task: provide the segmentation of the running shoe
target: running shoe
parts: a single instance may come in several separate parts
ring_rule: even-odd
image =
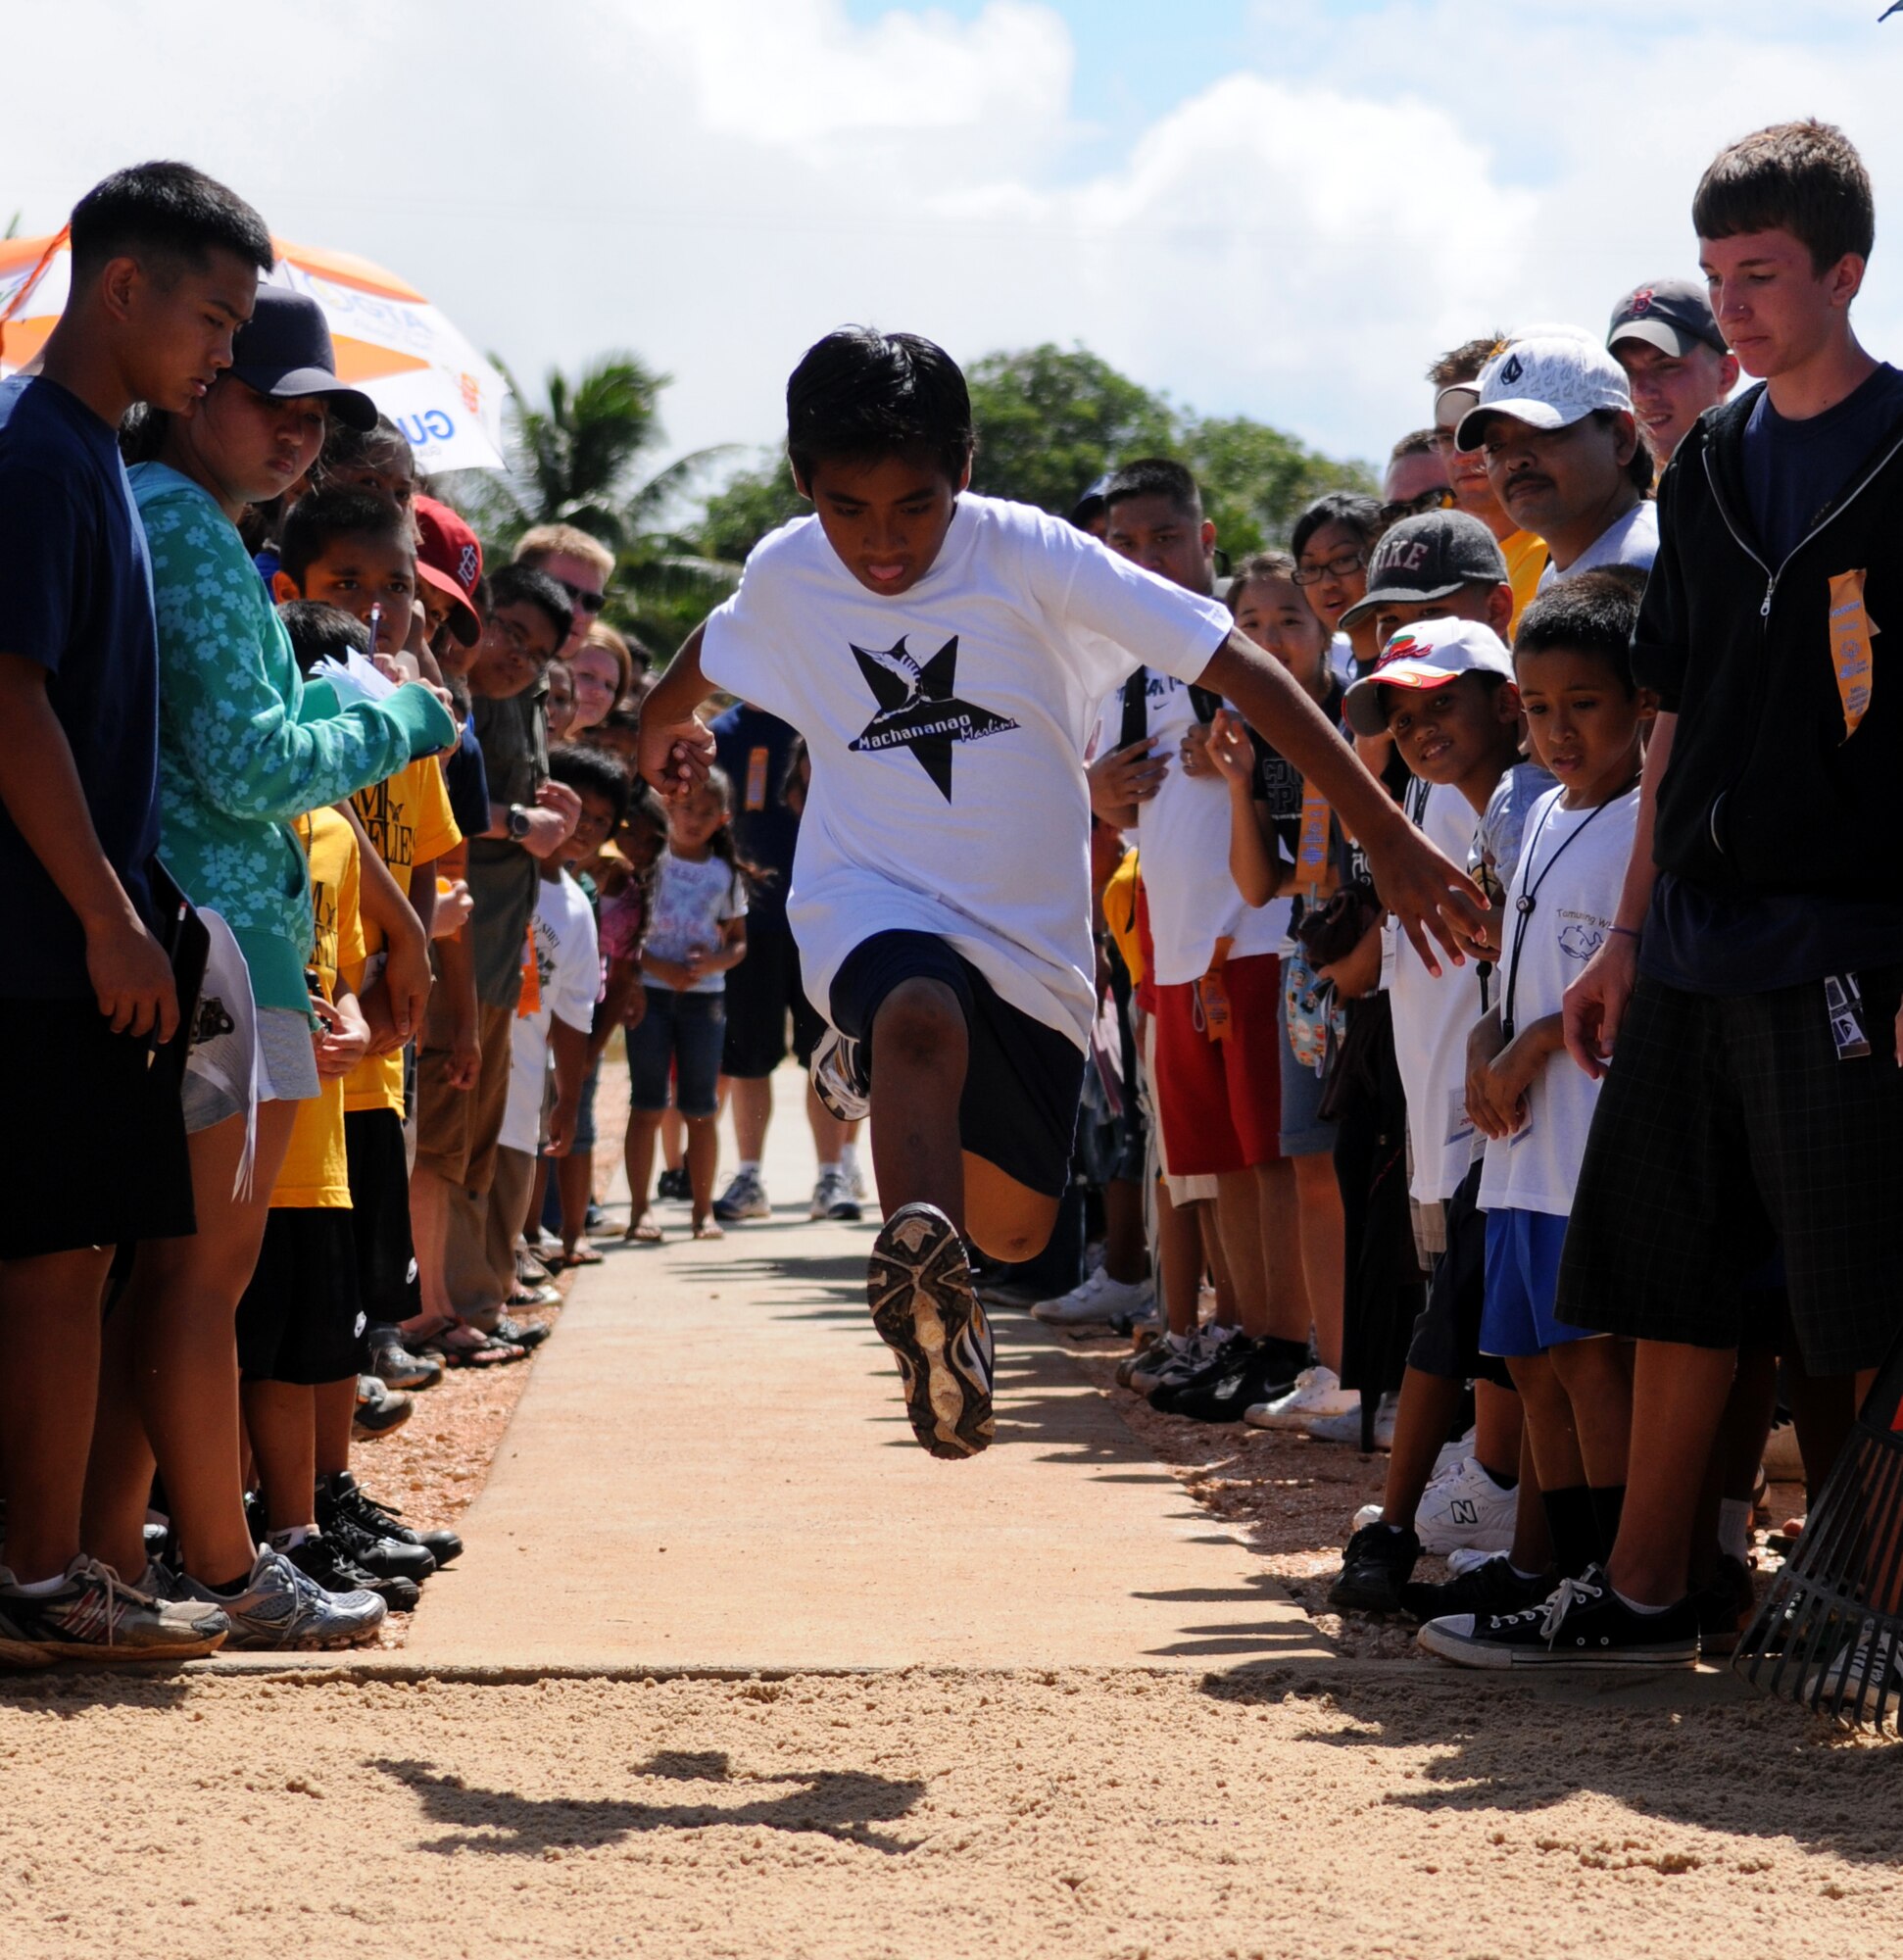
[[[1140,1366],[1132,1371],[1129,1386],[1151,1399],[1160,1393],[1180,1387],[1196,1378],[1217,1361],[1228,1342],[1242,1338],[1239,1329],[1211,1322],[1185,1337],[1169,1333],[1147,1352]]]
[[[1419,1623],[1465,1613],[1484,1616],[1510,1614],[1543,1603],[1553,1592],[1555,1581],[1550,1574],[1528,1579],[1515,1572],[1508,1556],[1498,1553],[1439,1584],[1409,1582],[1399,1588],[1400,1610]]]
[[[1564,1579],[1544,1602],[1507,1615],[1465,1613],[1429,1621],[1416,1637],[1422,1648],[1462,1667],[1489,1669],[1540,1666],[1598,1668],[1625,1666],[1695,1666],[1698,1650],[1697,1614],[1688,1597],[1656,1613],[1639,1613],[1619,1598],[1599,1566],[1593,1564],[1580,1578]]]
[[[842,1173],[850,1197],[862,1204],[869,1200],[869,1193],[861,1165],[855,1157],[849,1166],[842,1160]]]
[[[838,1121],[851,1122],[862,1119],[869,1114],[869,1084],[863,1072],[858,1042],[828,1027],[815,1047],[810,1065],[810,1079],[821,1103]]]
[[[1420,1544],[1413,1531],[1377,1520],[1354,1533],[1344,1550],[1342,1569],[1329,1591],[1329,1603],[1338,1609],[1389,1614],[1400,1610],[1402,1591],[1420,1555]]]
[[[357,1600],[361,1597],[374,1598],[381,1610],[371,1615],[366,1607],[355,1608],[360,1627],[359,1640],[369,1640],[390,1610],[412,1611],[421,1595],[413,1583],[381,1580],[352,1560],[336,1542],[317,1530],[311,1530],[295,1547],[272,1541],[273,1548],[333,1598]]]
[[[1300,1371],[1289,1393],[1271,1401],[1253,1405],[1245,1411],[1244,1419],[1253,1427],[1268,1430],[1306,1431],[1314,1420],[1337,1416],[1359,1409],[1360,1392],[1342,1389],[1335,1371],[1319,1364]]]
[[[444,1373],[441,1361],[432,1356],[420,1356],[408,1349],[398,1335],[393,1331],[382,1338],[372,1339],[370,1371],[389,1389],[405,1392],[423,1390],[439,1385]]]
[[[758,1172],[750,1166],[737,1171],[724,1192],[714,1200],[712,1209],[714,1218],[724,1223],[770,1218],[771,1208]]]
[[[372,1536],[401,1544],[420,1545],[429,1551],[438,1570],[462,1554],[464,1544],[458,1534],[446,1528],[420,1531],[402,1522],[402,1509],[371,1497],[347,1470],[318,1480],[316,1491],[318,1524],[344,1517]]]
[[[875,1329],[896,1355],[903,1383],[908,1416],[919,1444],[936,1456],[955,1458],[976,1454],[993,1441],[993,1347],[986,1316],[974,1294],[964,1243],[948,1217],[934,1205],[914,1201],[897,1209],[879,1232],[868,1264],[868,1297]]]
[[[1153,1300],[1153,1289],[1147,1280],[1131,1283],[1115,1281],[1100,1264],[1067,1294],[1036,1302],[1031,1310],[1035,1318],[1047,1324],[1059,1326],[1112,1323],[1119,1317],[1138,1317],[1148,1311]]]
[[[1511,1546],[1518,1504],[1517,1486],[1503,1489],[1477,1459],[1469,1455],[1428,1485],[1417,1508],[1416,1527],[1425,1553],[1441,1556],[1458,1548],[1480,1548],[1501,1553]]]
[[[816,1182],[809,1204],[808,1217],[811,1221],[829,1220],[843,1222],[858,1222],[862,1216],[862,1205],[854,1196],[842,1171],[836,1166],[822,1170]]]
[[[404,1425],[415,1411],[411,1396],[389,1390],[375,1375],[362,1375],[357,1379],[357,1398],[353,1414],[352,1435],[356,1440],[370,1440],[390,1433]]]
[[[1805,1679],[1803,1698],[1819,1710],[1853,1722],[1862,1719],[1866,1703],[1871,1708],[1873,1721],[1879,1696],[1884,1700],[1883,1726],[1894,1728],[1898,1722],[1899,1697],[1903,1697],[1903,1658],[1892,1636],[1865,1622],[1860,1636]]]
[[[1244,1339],[1227,1349],[1224,1366],[1172,1392],[1167,1412],[1195,1421],[1218,1424],[1241,1422],[1247,1407],[1273,1400],[1288,1392],[1306,1355],[1305,1345],[1268,1337],[1257,1340]]]
[[[319,1500],[317,1523],[332,1541],[338,1551],[374,1576],[392,1607],[409,1611],[421,1585],[436,1569],[433,1553],[419,1543],[407,1544],[385,1536],[380,1528],[363,1525],[350,1510]],[[380,1582],[388,1582],[389,1591]]]
[[[67,1660],[101,1662],[183,1660],[210,1654],[223,1643],[232,1630],[230,1620],[219,1605],[177,1604],[123,1582],[112,1568],[81,1554],[69,1565],[58,1588],[43,1593],[22,1592],[12,1572],[0,1566],[0,1665],[31,1667]]]
[[[232,1594],[218,1593],[186,1574],[171,1579],[171,1598],[216,1607],[229,1620],[228,1650],[240,1651],[327,1648],[358,1644],[380,1625],[387,1611],[383,1600],[372,1592],[356,1591],[334,1595],[309,1577],[279,1551],[261,1545],[252,1572]]]
[[[1358,1406],[1342,1415],[1312,1420],[1306,1428],[1310,1439],[1322,1442],[1344,1444],[1357,1449],[1361,1446],[1361,1412]],[[1373,1446],[1376,1451],[1388,1451],[1392,1446],[1398,1399],[1397,1396],[1391,1394],[1382,1396],[1378,1407],[1374,1429]]]

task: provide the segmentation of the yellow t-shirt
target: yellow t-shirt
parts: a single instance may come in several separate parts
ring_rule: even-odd
[[[1127,853],[1103,889],[1102,903],[1106,925],[1114,941],[1133,985],[1142,985],[1146,971],[1137,925],[1137,893],[1140,876],[1140,853],[1134,850]]]
[[[440,762],[434,757],[421,759],[382,782],[358,793],[351,801],[371,844],[407,897],[415,865],[432,863],[464,841],[452,812]],[[366,1057],[342,1082],[346,1111],[380,1109],[404,1110],[404,1057],[401,1049],[386,1055]],[[382,950],[385,942],[381,927],[366,916],[362,923],[367,957]]]
[[[360,858],[356,834],[346,819],[325,807],[308,814],[292,826],[307,854],[315,914],[315,949],[312,959],[326,998],[335,998],[340,974],[354,991],[366,958],[360,909]],[[299,1103],[287,1155],[269,1200],[272,1208],[349,1208],[351,1204],[344,1126],[344,1077],[322,1077],[318,1096]]]
[[[1509,630],[1509,641],[1519,622],[1520,617],[1537,593],[1548,557],[1544,540],[1521,528],[1500,541],[1500,549],[1506,562],[1513,598],[1513,612]]]

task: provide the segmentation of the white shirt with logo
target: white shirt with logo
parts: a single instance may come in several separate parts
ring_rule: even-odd
[[[1640,794],[1636,788],[1595,810],[1567,810],[1556,788],[1532,810],[1505,910],[1505,948],[1496,982],[1496,998],[1504,1002],[1516,942],[1520,955],[1513,980],[1513,1020],[1519,1030],[1561,1010],[1565,991],[1605,940],[1614,918],[1637,823]],[[1482,1209],[1507,1208],[1569,1216],[1599,1087],[1562,1052],[1550,1057],[1526,1094],[1527,1120],[1509,1140],[1488,1140],[1481,1191]],[[1531,891],[1534,909],[1523,913],[1517,906]]]
[[[1086,1048],[1096,1005],[1088,861],[1090,812],[1083,760],[1100,703],[1141,663],[1185,683],[1198,678],[1230,629],[1225,609],[1145,572],[1070,525],[1026,506],[963,495],[933,567],[907,592],[888,598],[864,588],[832,550],[815,516],[793,522],[762,541],[749,559],[740,590],[708,620],[701,664],[708,681],[787,720],[806,738],[813,770],[789,890],[788,912],[812,1004],[827,1013],[833,978],[849,953],[876,933],[902,928],[939,936],[978,968],[1004,1001]]]
[[[512,1069],[500,1140],[502,1147],[533,1154],[539,1149],[552,1018],[584,1032],[592,1028],[594,1008],[603,989],[595,918],[584,892],[565,871],[557,881],[541,880],[531,923],[537,965],[538,1006],[531,1014],[517,1013],[512,1022]]]

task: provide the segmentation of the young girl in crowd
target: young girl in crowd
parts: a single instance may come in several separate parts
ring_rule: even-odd
[[[243,1503],[234,1310],[257,1262],[268,1203],[300,1102],[319,1093],[307,969],[314,932],[306,859],[288,824],[450,745],[455,724],[428,689],[413,683],[321,719],[306,719],[306,693],[285,632],[235,524],[246,505],[279,494],[308,470],[323,441],[328,414],[368,421],[368,399],[334,383],[329,336],[315,301],[267,285],[234,347],[234,363],[188,415],[147,417],[132,482],[150,543],[161,647],[160,774],[165,862],[187,898],[224,918],[246,959],[256,1015],[259,1105],[247,1180],[242,1171],[252,1118],[221,1085],[188,1070],[184,1095],[198,1228],[195,1236],[143,1244],[108,1329],[97,1437],[86,1490],[87,1544],[123,1574],[144,1570],[143,1527],[156,1455],[178,1537],[185,1596],[216,1599],[232,1620],[232,1645],[277,1643],[309,1610],[310,1579],[251,1540]],[[314,370],[330,383],[314,394]]]
[[[670,1067],[675,1075],[675,1103],[685,1121],[694,1237],[723,1236],[710,1214],[717,1156],[717,1086],[724,1037],[724,974],[746,956],[747,887],[752,871],[738,859],[730,828],[731,787],[724,773],[715,767],[696,791],[667,808],[667,845],[658,860],[642,962],[646,1011],[627,1037],[632,1088],[626,1153],[632,1215],[626,1236],[631,1243],[659,1243],[662,1232],[647,1215],[655,1144],[667,1102]]]
[[[633,674],[633,661],[624,637],[598,618],[589,628],[582,644],[566,662],[571,674],[574,705],[569,730],[570,739],[600,728],[627,693]]]

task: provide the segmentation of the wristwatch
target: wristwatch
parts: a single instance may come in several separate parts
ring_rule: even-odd
[[[521,804],[512,804],[509,808],[507,823],[508,836],[518,843],[526,838],[531,828],[529,813]]]

